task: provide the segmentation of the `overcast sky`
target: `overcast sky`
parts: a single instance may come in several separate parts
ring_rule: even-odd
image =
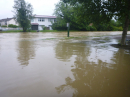
[[[42,15],[53,15],[55,7],[55,3],[56,4],[61,0],[25,0],[26,2],[31,3],[31,4],[33,7],[33,14]],[[13,17],[14,13],[13,14],[12,10],[13,12],[14,0],[0,0],[0,19],[7,18],[8,17],[9,18]]]

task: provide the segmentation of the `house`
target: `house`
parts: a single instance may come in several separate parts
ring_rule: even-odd
[[[42,15],[35,15],[31,21],[31,26],[32,30],[43,30],[44,26],[45,27],[47,28],[45,29],[52,30],[52,26],[51,28],[52,24],[52,23],[56,22],[56,16],[52,16]]]
[[[1,26],[6,25],[8,27],[9,24],[17,25],[18,27],[18,23],[16,23],[14,18],[4,18],[6,19],[2,19],[1,18],[0,23]]]

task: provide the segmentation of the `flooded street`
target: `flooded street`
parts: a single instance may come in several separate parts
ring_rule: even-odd
[[[37,33],[0,33],[0,97],[130,97],[130,50],[121,49],[112,47],[110,44],[117,44],[120,42],[119,39],[122,33],[123,32],[70,32],[70,38],[67,38],[67,32],[51,33],[52,32],[44,33],[39,32]]]

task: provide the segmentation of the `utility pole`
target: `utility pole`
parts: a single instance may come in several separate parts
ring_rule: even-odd
[[[69,27],[70,29],[69,25],[70,27],[69,23],[67,23],[68,31],[67,37],[69,37]]]

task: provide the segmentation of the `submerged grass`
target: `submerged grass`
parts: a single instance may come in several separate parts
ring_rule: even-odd
[[[44,40],[53,40],[58,38],[47,38],[45,39],[41,39]]]
[[[65,39],[69,39],[78,38],[82,38],[80,37],[65,37]]]

